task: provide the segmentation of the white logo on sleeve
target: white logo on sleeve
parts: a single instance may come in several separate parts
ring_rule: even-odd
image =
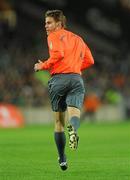
[[[49,46],[51,50],[53,46],[51,41],[49,45]]]

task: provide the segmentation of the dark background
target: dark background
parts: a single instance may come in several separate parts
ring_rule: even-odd
[[[85,84],[87,88],[87,93],[92,92],[96,93],[103,103],[113,103],[122,102],[130,109],[130,53],[130,0],[79,0],[35,0],[24,0],[20,1],[16,0],[1,0],[0,3],[0,102],[7,102],[15,104],[19,106],[43,106],[48,104],[47,87],[42,84],[40,80],[36,78],[33,68],[38,59],[44,59],[48,58],[48,51],[46,38],[46,34],[44,30],[44,14],[47,9],[60,9],[64,11],[64,13],[67,18],[67,25],[69,29],[83,37],[83,38],[90,48],[95,60],[95,65],[83,73]],[[111,92],[115,98],[114,102],[110,96]]]

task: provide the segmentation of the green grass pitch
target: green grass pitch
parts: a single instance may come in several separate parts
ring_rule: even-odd
[[[79,147],[77,151],[71,151],[68,146],[68,135],[67,140],[66,153],[68,160],[68,166],[69,166],[67,171],[62,171],[59,167],[57,161],[57,153],[54,141],[53,134],[53,125],[32,126],[28,126],[24,128],[18,129],[0,129],[0,180],[130,180],[130,120],[129,122],[111,123],[104,124],[98,123],[82,123],[79,130],[80,141],[79,142]]]

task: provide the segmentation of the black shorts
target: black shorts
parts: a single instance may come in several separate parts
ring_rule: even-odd
[[[56,112],[62,112],[66,111],[67,107],[68,106],[73,107],[77,107],[75,108],[81,109],[83,103],[85,92],[84,84],[83,81],[82,77],[78,74],[59,74],[52,76],[48,83],[49,90],[49,94],[51,102],[52,110]]]

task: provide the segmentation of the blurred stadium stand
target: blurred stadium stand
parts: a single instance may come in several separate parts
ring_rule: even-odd
[[[20,1],[14,0],[1,0],[0,3],[0,102],[11,103],[21,107],[45,107],[49,106],[48,93],[47,88],[35,75],[33,69],[34,63],[38,60],[36,59],[48,58],[48,53],[47,49],[46,36],[44,32],[44,14],[47,9],[62,9],[67,17],[68,21],[68,28],[76,33],[81,35],[88,44],[92,52],[95,59],[95,66],[84,72],[83,75],[87,91],[87,95],[92,92],[96,93],[103,105],[110,104],[115,106],[122,105],[124,110],[126,119],[130,117],[130,50],[130,22],[129,24],[130,16],[130,0],[86,0],[75,1],[73,0],[24,0]]]

